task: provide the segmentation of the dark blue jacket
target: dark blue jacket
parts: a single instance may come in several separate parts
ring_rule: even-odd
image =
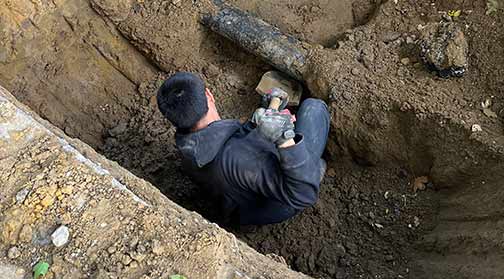
[[[321,165],[320,158],[312,158],[305,146],[302,135],[296,135],[296,145],[288,148],[278,148],[259,134],[252,123],[248,122],[242,125],[236,120],[221,120],[213,123],[206,128],[196,132],[185,134],[177,132],[176,137],[176,144],[183,156],[183,167],[196,183],[206,188],[220,206],[223,222],[228,222],[242,224],[265,224],[281,222],[293,216],[301,210],[314,204],[318,197],[319,188],[321,177]]]

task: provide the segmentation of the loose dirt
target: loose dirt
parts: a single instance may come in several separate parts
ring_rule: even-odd
[[[433,274],[442,278],[469,278],[478,273],[497,279],[502,270],[485,261],[485,255],[494,260],[503,254],[499,237],[487,238],[485,234],[497,235],[504,229],[492,220],[501,220],[499,185],[502,178],[504,97],[502,76],[504,72],[504,40],[502,11],[488,17],[484,1],[404,1],[380,3],[373,1],[235,1],[230,1],[299,38],[319,46],[312,52],[313,71],[320,74],[306,79],[311,95],[323,98],[330,103],[333,117],[331,137],[326,156],[330,170],[324,181],[318,204],[286,223],[256,228],[228,228],[258,251],[283,257],[293,269],[321,278],[429,278]],[[8,18],[3,24],[5,48],[0,51],[0,80],[21,100],[70,135],[82,139],[135,174],[153,183],[173,201],[212,220],[216,213],[212,204],[182,172],[173,140],[174,129],[158,114],[154,96],[162,80],[174,71],[187,70],[200,73],[219,101],[219,108],[224,117],[246,119],[258,105],[258,98],[253,89],[263,73],[271,68],[262,61],[242,51],[232,43],[210,32],[197,23],[200,13],[213,7],[206,1],[110,1],[102,0],[80,1],[38,5],[21,1],[0,9]],[[443,20],[443,11],[462,9],[462,16],[450,19],[462,27],[469,42],[469,70],[464,78],[445,80],[428,71],[421,62],[416,42],[420,27]],[[435,183],[422,192],[413,193],[411,183],[417,176],[432,176]],[[496,117],[487,117],[480,104],[488,99]],[[475,233],[469,221],[488,229]],[[480,134],[471,131],[475,123],[484,129]]]

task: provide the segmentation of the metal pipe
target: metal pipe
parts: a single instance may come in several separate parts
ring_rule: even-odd
[[[274,67],[298,80],[303,80],[303,73],[306,62],[307,51],[299,40],[291,36],[283,34],[279,29],[245,12],[224,3],[220,0],[214,1],[218,9],[216,13],[203,16],[201,22],[215,32],[229,39],[253,54],[262,58]]]

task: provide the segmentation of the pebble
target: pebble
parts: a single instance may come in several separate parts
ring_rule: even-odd
[[[352,74],[356,76],[360,75],[360,72],[358,68],[353,68],[351,71]]]
[[[23,189],[19,191],[16,195],[16,203],[19,204],[23,203],[30,191],[31,190],[27,188],[23,188]]]
[[[139,267],[139,265],[137,261],[133,261],[129,264],[130,268],[135,269]]]
[[[125,266],[130,264],[132,261],[131,257],[128,255],[123,255],[122,259],[121,263],[122,261],[122,264],[126,265]]]
[[[116,137],[122,134],[127,130],[128,126],[129,125],[125,122],[121,122],[115,127],[109,130],[109,134],[113,137]]]
[[[492,118],[498,118],[498,115],[490,109],[489,108],[485,108],[484,107],[483,112],[485,115],[486,116]]]
[[[19,239],[21,242],[25,242],[27,243],[32,241],[32,237],[33,233],[32,228],[30,225],[24,225],[21,230],[19,235]]]
[[[57,247],[59,247],[64,246],[67,242],[68,244],[69,237],[70,235],[68,227],[67,227],[63,225],[61,226],[55,230],[51,236],[52,243]]]
[[[21,254],[19,250],[16,246],[12,246],[14,247],[11,247],[8,251],[7,255],[9,259],[14,259],[18,258]]]
[[[400,37],[400,33],[394,32],[389,32],[391,33],[387,33],[382,39],[382,41],[386,43],[394,41]]]
[[[420,219],[416,216],[414,216],[414,223],[415,227],[418,227],[420,224]]]
[[[117,250],[115,246],[109,246],[107,250],[109,254],[114,254],[116,251]]]
[[[480,125],[476,124],[472,125],[472,129],[471,127],[472,132],[479,132],[483,131]]]
[[[152,252],[156,255],[160,255],[164,253],[164,248],[162,244],[161,244],[159,240],[153,240],[152,245]]]
[[[336,176],[336,172],[333,168],[329,168],[326,174],[328,174],[326,175],[332,178]]]
[[[178,7],[182,6],[181,5],[181,0],[172,0],[172,4]]]
[[[406,65],[410,64],[410,59],[406,57],[406,58],[401,59],[401,63],[404,65]]]
[[[350,92],[346,91],[344,91],[342,95],[345,100],[350,101],[352,98],[352,94]]]
[[[18,278],[24,278],[26,272],[25,269],[21,268],[17,268],[19,269],[16,269],[16,275],[20,277]]]

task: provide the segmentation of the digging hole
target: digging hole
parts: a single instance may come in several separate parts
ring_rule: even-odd
[[[360,275],[383,274],[385,278],[394,277],[398,274],[407,274],[408,263],[412,253],[412,245],[422,232],[431,228],[433,223],[432,217],[437,209],[437,202],[434,192],[430,191],[422,195],[412,194],[410,182],[413,178],[413,173],[400,167],[381,167],[371,168],[358,166],[347,159],[329,162],[329,171],[322,184],[319,202],[291,220],[281,224],[258,227],[226,228],[263,254],[274,254],[282,256],[293,269],[318,277],[329,278],[353,278]],[[172,129],[164,128],[155,141],[144,142],[161,126],[170,127],[162,120],[155,124],[144,118],[144,121],[131,120],[120,133],[111,129],[112,136],[107,137],[102,152],[111,159],[117,161],[137,175],[153,183],[169,198],[187,209],[197,211],[210,220],[216,220],[217,206],[207,199],[205,194],[182,173],[178,156],[173,146]]]
[[[409,260],[414,256],[413,244],[423,232],[432,228],[438,202],[434,190],[418,196],[412,192],[410,184],[415,175],[407,166],[379,167],[364,167],[354,164],[350,158],[329,161],[329,171],[322,184],[319,202],[291,220],[280,224],[258,227],[226,228],[261,253],[281,255],[293,269],[318,277],[329,278],[351,278],[373,274],[382,274],[386,278],[407,274]],[[117,119],[117,125],[108,131],[103,140],[104,144],[100,149],[104,155],[157,186],[167,197],[187,209],[196,211],[210,220],[216,220],[218,215],[217,207],[198,186],[192,183],[182,172],[179,157],[173,142],[174,129],[160,115],[153,100],[158,86],[165,76],[159,78],[140,88],[139,107],[132,113],[133,117],[128,119]],[[253,104],[247,108],[251,114],[257,105],[259,98],[253,91],[254,82],[246,83],[241,76],[215,81],[210,80],[210,87],[216,94],[217,101],[221,102],[224,115],[237,118],[248,114],[234,110],[234,99]],[[228,88],[237,93],[229,95],[223,88]],[[336,137],[332,135],[329,142],[336,143]],[[261,69],[270,68],[262,64]],[[340,158],[331,154],[331,158]]]

